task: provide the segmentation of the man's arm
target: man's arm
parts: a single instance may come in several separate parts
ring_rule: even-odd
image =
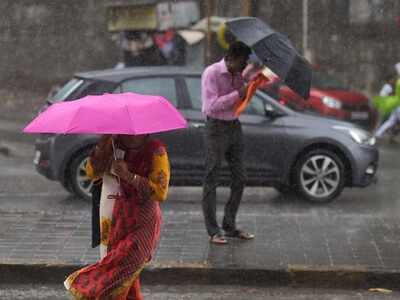
[[[206,101],[208,110],[211,112],[218,112],[226,110],[231,109],[236,102],[240,100],[239,91],[234,91],[226,95],[218,96],[218,90],[216,77],[214,72],[210,71],[204,73],[202,79],[202,97],[203,101]]]

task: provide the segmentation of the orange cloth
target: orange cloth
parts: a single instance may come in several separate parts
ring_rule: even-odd
[[[238,117],[245,109],[250,101],[251,101],[252,97],[259,87],[264,87],[269,84],[271,84],[275,82],[275,80],[272,80],[266,77],[261,73],[259,73],[255,78],[250,81],[245,98],[236,105],[235,110],[235,116]]]

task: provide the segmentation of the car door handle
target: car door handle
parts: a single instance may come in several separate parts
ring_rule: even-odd
[[[190,123],[190,127],[197,128],[204,128],[205,126],[205,124],[203,123]]]

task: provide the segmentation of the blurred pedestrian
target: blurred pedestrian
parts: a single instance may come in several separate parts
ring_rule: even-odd
[[[202,111],[206,118],[205,138],[206,144],[206,159],[205,163],[206,171],[204,182],[202,205],[206,228],[211,242],[217,244],[227,244],[226,236],[244,239],[251,239],[255,236],[236,227],[236,217],[241,200],[246,180],[245,170],[243,164],[243,153],[244,147],[241,124],[234,112],[237,104],[245,97],[248,88],[241,74],[247,65],[251,49],[242,42],[234,42],[230,46],[224,58],[218,62],[206,68],[202,75]],[[231,173],[231,191],[229,199],[225,206],[222,228],[225,232],[224,236],[216,218],[216,189],[218,185],[218,176],[222,161],[224,157],[228,163]]]
[[[93,179],[102,177],[102,186],[100,204],[100,243],[101,259],[96,263],[83,268],[70,275],[64,283],[66,287],[76,299],[142,299],[140,289],[139,276],[146,263],[150,261],[154,252],[159,239],[161,220],[161,214],[159,203],[166,199],[170,175],[168,157],[165,148],[159,141],[150,139],[149,135],[120,135],[112,137],[106,135],[101,138],[89,159],[88,174]]]
[[[398,103],[400,99],[400,62],[395,65],[396,74],[392,73],[387,75],[385,84],[383,86],[380,92],[380,96],[383,97],[382,100],[387,99],[395,99],[394,103]],[[390,134],[390,141],[394,143],[396,135],[399,133],[400,126],[399,117],[400,115],[399,106],[392,111],[388,117],[383,118],[383,121],[379,127],[376,131],[375,136],[380,139],[387,130]],[[383,98],[387,96],[389,98]]]
[[[120,62],[113,68],[120,69],[128,67],[141,66],[154,66],[163,65],[167,64],[167,63],[160,50],[155,44],[153,40],[151,32],[145,31],[140,31],[126,30],[120,32],[119,35],[114,37],[122,51],[123,58],[123,62]]]
[[[397,80],[397,76],[394,74],[391,73],[385,76],[385,82],[381,89],[378,96],[385,97],[394,95],[396,80]]]
[[[386,131],[393,129],[400,125],[400,107],[397,107],[390,115],[390,116],[377,130],[375,134],[375,135],[377,138],[381,138]],[[394,140],[396,133],[392,133],[390,137],[390,140],[393,141],[395,141]]]
[[[169,29],[169,30],[158,32],[153,33],[153,39],[156,46],[157,46],[165,60],[165,63],[169,65],[184,65],[186,62],[186,44],[184,39],[173,29]]]

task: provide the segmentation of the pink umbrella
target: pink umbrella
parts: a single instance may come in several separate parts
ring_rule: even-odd
[[[39,115],[24,128],[23,132],[29,133],[89,134],[129,134],[133,135],[154,133],[173,130],[187,127],[187,122],[183,117],[169,101],[160,96],[151,96],[132,93],[123,93],[119,94],[106,94],[98,96],[87,96],[79,100],[57,103],[52,105],[46,110]]]

